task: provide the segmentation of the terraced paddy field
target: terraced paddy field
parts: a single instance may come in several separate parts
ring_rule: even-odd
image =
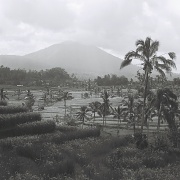
[[[67,119],[64,118],[65,111],[64,100],[56,102],[52,100],[52,103],[51,101],[47,104],[44,103],[44,100],[42,100],[43,92],[42,90],[34,90],[30,92],[32,92],[35,98],[35,103],[33,107],[33,111],[36,112],[40,112],[42,116],[42,119],[47,120],[53,120],[62,125],[63,124],[67,124]],[[66,107],[67,115],[71,117],[73,117],[74,120],[77,125],[81,123],[76,118],[75,114],[79,111],[81,106],[87,106],[92,102],[96,101],[103,102],[102,97],[101,99],[100,94],[93,95],[88,98],[82,98],[82,94],[85,93],[90,93],[86,91],[69,91],[72,95],[74,98],[71,100],[67,100],[66,103]],[[109,128],[111,132],[116,132],[111,134],[116,134],[117,129],[128,129],[130,133],[132,129],[132,127],[131,126],[127,126],[127,122],[121,122],[119,125],[118,120],[119,119],[114,119],[112,115],[106,117],[106,126],[107,132]],[[24,98],[26,94],[25,93],[20,96],[20,100],[17,99],[17,96],[14,95],[14,91],[7,91],[9,99],[8,103],[11,105],[21,106],[25,101]],[[102,125],[103,123],[103,119],[97,113],[96,116],[95,121],[91,118],[87,120],[85,120],[85,127],[91,126],[94,125]],[[153,121],[149,122],[149,125],[148,130],[146,126],[144,127],[145,131],[153,131],[157,129],[157,117],[153,117]],[[124,98],[120,97],[109,98],[112,107],[116,107],[121,104]],[[164,124],[161,124],[160,130],[164,130],[168,128],[167,123],[162,123]],[[41,110],[37,109],[41,106],[45,107]],[[135,126],[138,130],[141,126]]]

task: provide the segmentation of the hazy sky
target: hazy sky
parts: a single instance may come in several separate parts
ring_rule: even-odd
[[[178,59],[180,56],[179,48],[180,38],[180,0],[0,0],[0,54],[10,54],[23,55],[44,48],[53,44],[62,42],[68,40],[78,41],[95,45],[116,53],[123,57],[126,52],[135,49],[135,41],[138,39],[144,39],[148,36],[155,40],[160,41],[160,52],[164,53],[174,51],[177,55],[177,62],[179,73],[180,71],[180,59],[178,64]]]

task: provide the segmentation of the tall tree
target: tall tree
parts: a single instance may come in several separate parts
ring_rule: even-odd
[[[126,54],[124,60],[121,64],[120,70],[121,69],[130,64],[131,64],[132,60],[137,59],[143,62],[142,63],[142,64],[145,76],[144,81],[144,91],[143,110],[142,115],[141,132],[143,132],[143,128],[145,117],[145,108],[146,100],[148,89],[148,83],[149,77],[153,69],[157,70],[162,76],[165,76],[165,72],[170,73],[171,73],[172,69],[172,68],[176,68],[176,65],[174,61],[173,61],[176,57],[175,53],[171,52],[167,53],[168,57],[168,58],[162,55],[157,55],[158,50],[159,46],[159,41],[154,41],[149,37],[148,37],[144,40],[137,40],[136,44],[136,48],[137,47],[135,51],[131,51]]]

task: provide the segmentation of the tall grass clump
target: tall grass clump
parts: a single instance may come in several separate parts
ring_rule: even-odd
[[[3,100],[0,100],[0,106],[7,106],[7,101]]]
[[[28,109],[26,107],[16,106],[0,106],[0,114],[12,114],[17,113],[28,112]]]
[[[39,113],[30,112],[26,113],[22,113],[12,114],[0,115],[0,131],[1,129],[10,128],[20,124],[31,122],[40,121],[41,119],[41,114]]]
[[[0,138],[11,137],[17,136],[30,135],[37,135],[41,134],[50,133],[54,132],[56,127],[55,122],[54,122],[50,120],[46,121],[40,121],[29,123],[22,124],[17,126],[13,128],[8,129],[0,131]]]

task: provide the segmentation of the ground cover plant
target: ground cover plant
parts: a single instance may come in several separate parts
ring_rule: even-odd
[[[10,128],[15,126],[19,124],[28,123],[36,121],[40,121],[41,119],[41,114],[39,113],[35,113],[29,112],[27,113],[20,113],[0,115],[0,130],[7,128]]]
[[[7,106],[7,101],[3,100],[0,100],[0,106]]]
[[[45,121],[40,121],[28,123],[24,123],[16,126],[12,128],[5,129],[0,131],[0,138],[11,137],[18,136],[29,135],[40,134],[54,132],[55,128],[55,122],[51,121],[52,120],[49,120]]]
[[[29,110],[25,107],[17,106],[0,106],[0,114],[10,114],[23,112],[27,112]]]

